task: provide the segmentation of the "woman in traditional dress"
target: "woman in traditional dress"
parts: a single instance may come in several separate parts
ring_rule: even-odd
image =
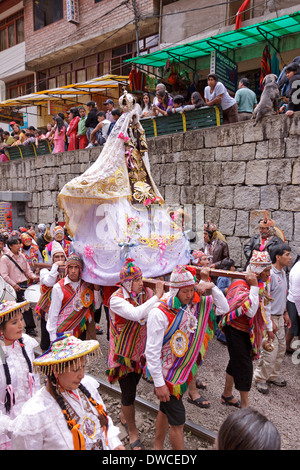
[[[99,353],[99,344],[97,340],[82,341],[70,335],[65,335],[53,342],[49,350],[34,361],[34,367],[42,374],[47,374],[46,385],[23,407],[22,412],[17,419],[12,422],[10,427],[13,450],[125,450],[118,436],[120,429],[113,425],[111,418],[107,415],[104,404],[97,390],[99,383],[91,377],[85,375],[86,362],[90,356]]]
[[[24,324],[23,313],[29,302],[18,303],[4,300],[0,304],[0,354],[2,363],[0,369],[0,450],[9,450],[11,446],[10,438],[1,424],[6,423],[18,416],[21,411],[22,407],[40,387],[39,376],[32,373],[33,369],[32,362],[34,358],[34,350],[38,345],[37,341],[33,338],[23,333]]]

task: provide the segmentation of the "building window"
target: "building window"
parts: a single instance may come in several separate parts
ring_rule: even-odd
[[[158,48],[159,36],[160,35],[156,34],[155,35],[149,36],[139,40],[139,49],[140,55],[143,55],[148,54],[154,52],[159,49]]]
[[[34,30],[36,31],[59,20],[63,19],[63,0],[36,0],[33,2],[34,6]]]
[[[31,75],[21,79],[10,82],[6,84],[6,89],[7,99],[11,99],[30,94],[34,92],[34,77],[35,76]]]
[[[104,53],[98,53],[77,60],[73,62],[62,64],[58,66],[44,70],[38,73],[38,91],[69,85],[73,83],[84,82],[103,75],[109,71],[109,61],[104,59]]]
[[[123,62],[127,59],[131,59],[133,55],[132,50],[132,43],[131,43],[112,49],[111,54],[111,74],[118,75],[129,75],[131,68],[131,64],[127,64]]]
[[[17,13],[6,18],[0,22],[0,51],[7,49],[16,45],[24,41],[24,11],[22,10]]]

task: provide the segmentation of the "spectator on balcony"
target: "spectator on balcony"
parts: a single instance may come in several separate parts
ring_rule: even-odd
[[[250,83],[248,78],[242,78],[239,82],[238,89],[235,95],[235,99],[237,103],[238,107],[238,120],[243,121],[248,120],[252,118],[252,114],[254,109],[257,104],[257,99],[256,95],[250,88]]]
[[[64,152],[65,150],[65,140],[66,130],[63,119],[59,116],[56,116],[55,119],[56,124],[55,128],[54,139],[53,137],[54,144],[53,154],[57,153]]]
[[[112,111],[114,108],[114,104],[113,100],[109,99],[104,103],[104,105],[106,108],[106,119],[110,121],[111,122],[115,121],[114,120],[112,113]]]
[[[91,141],[87,148],[92,147],[93,147],[97,145],[103,145],[106,141],[108,135],[108,131],[111,123],[107,118],[106,120],[106,113],[103,111],[99,111],[97,114],[98,123],[91,133],[90,139]]]
[[[97,110],[96,103],[93,101],[88,101],[86,104],[88,111],[87,117],[85,125],[86,125],[87,130],[86,134],[89,142],[90,144],[90,137],[91,133],[98,123],[97,116],[98,108]]]
[[[78,126],[80,119],[78,110],[76,107],[72,107],[68,112],[69,116],[69,126],[67,132],[68,137],[69,135],[69,140],[68,151],[78,149],[78,139],[77,135],[78,131]]]
[[[153,110],[153,105],[152,105],[149,93],[143,93],[141,108],[141,116],[139,117],[143,118],[148,117],[156,115],[155,114]]]
[[[108,136],[111,132],[118,119],[119,119],[121,115],[121,111],[118,109],[113,109],[112,112],[112,116],[113,114],[114,121],[110,123],[110,124],[107,135]]]
[[[9,135],[11,134],[7,131],[4,131],[4,140],[2,144],[1,143],[1,147],[4,147],[11,146],[14,141],[14,139],[12,135]]]
[[[286,94],[288,101],[286,113],[287,116],[292,116],[295,111],[300,111],[299,94],[298,92],[299,88],[297,85],[300,79],[300,67],[298,63],[292,62],[286,66],[285,71],[287,77],[289,81],[289,88]]]
[[[86,134],[87,129],[86,128],[86,120],[87,118],[85,109],[82,105],[78,108],[79,112],[80,120],[78,124],[78,132],[77,136],[79,140],[79,149],[85,149],[89,143]]]
[[[204,93],[205,101],[207,106],[215,106],[220,105],[222,109],[223,115],[223,124],[226,124],[238,122],[238,107],[235,99],[230,96],[227,90],[223,84],[219,80],[217,75],[213,73],[210,73],[207,78],[208,85],[209,86],[205,87]]]
[[[171,108],[167,110],[167,114],[181,113],[184,109],[185,106],[184,101],[184,97],[181,95],[176,95],[173,99],[173,105]]]
[[[200,108],[206,105],[200,93],[196,91],[192,93],[191,98],[191,104],[189,105],[185,105],[184,108],[184,112]]]
[[[25,138],[25,133],[23,132],[18,124],[14,124],[13,128],[14,134],[17,134],[19,138],[20,143],[22,144],[24,142]]]
[[[156,85],[156,89],[155,91],[156,93],[160,90],[165,91],[166,93],[167,89],[166,91],[166,87],[163,83],[159,83]],[[153,101],[153,106],[155,105],[156,107],[159,103],[158,100],[156,96],[156,94],[154,98]]]
[[[167,91],[159,90],[158,90],[156,94],[157,99],[158,101],[158,105],[154,105],[153,108],[154,112],[158,117],[161,113],[161,115],[166,116],[168,115],[168,110],[172,108],[174,103],[172,98]]]

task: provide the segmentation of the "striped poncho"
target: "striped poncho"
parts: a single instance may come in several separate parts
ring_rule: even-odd
[[[249,297],[250,287],[245,280],[237,280],[231,284],[227,292],[226,298],[230,308],[229,312],[223,315],[218,327],[222,330],[226,325],[230,325],[238,329],[242,329],[239,325],[245,325],[248,330],[252,347],[252,351],[253,359],[258,359],[261,345],[265,329],[266,323],[264,319],[264,311],[263,298],[260,291],[260,297],[258,310],[254,317],[247,317],[247,312],[251,305],[251,301]]]

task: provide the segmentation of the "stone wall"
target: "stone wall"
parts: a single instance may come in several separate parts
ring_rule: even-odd
[[[152,175],[168,205],[173,207],[179,205],[192,215],[192,228],[198,232],[202,229],[204,220],[212,219],[225,236],[229,245],[231,256],[239,267],[243,266],[245,260],[242,248],[244,243],[255,231],[263,209],[266,209],[283,232],[295,255],[300,243],[300,113],[296,113],[292,119],[283,115],[266,118],[254,128],[252,121],[148,139],[149,155]],[[57,215],[59,220],[65,220],[57,205],[57,196],[64,184],[85,171],[98,157],[99,149],[95,148],[3,163],[1,165],[0,191],[29,191],[32,196],[27,208],[26,218],[28,223],[52,223]],[[196,246],[200,247],[200,237],[198,236]]]

